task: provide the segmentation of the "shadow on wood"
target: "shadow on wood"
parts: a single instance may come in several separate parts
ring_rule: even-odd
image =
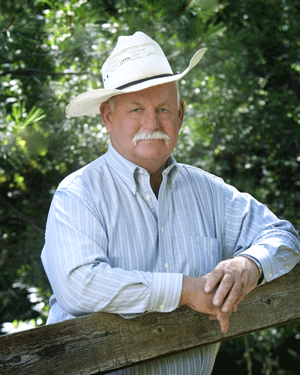
[[[219,322],[209,320],[207,315],[200,314],[186,307],[182,307],[171,313],[148,313],[132,319],[124,319],[118,315],[103,313],[96,313],[60,323],[41,327],[8,335],[0,336],[0,374],[10,375],[37,374],[41,375],[52,374],[88,374],[102,374],[147,360],[189,349],[199,346],[226,340],[252,332],[296,320],[300,320],[300,263],[290,273],[271,282],[258,287],[249,294],[238,306],[238,312],[231,316],[229,331],[224,335],[220,329]]]

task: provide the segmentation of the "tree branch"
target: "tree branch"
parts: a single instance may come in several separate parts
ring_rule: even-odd
[[[0,77],[3,76],[11,74],[14,75],[19,75],[30,76],[34,74],[41,74],[55,76],[74,75],[82,75],[86,74],[93,75],[93,73],[87,72],[62,72],[64,73],[53,72],[36,69],[18,69],[20,70],[8,71],[0,73]]]
[[[6,200],[4,199],[2,195],[0,195],[0,203],[2,203],[4,204],[18,216],[22,221],[27,222],[31,225],[34,229],[43,234],[45,233],[45,231],[33,222],[33,220],[15,208]]]
[[[3,33],[7,32],[15,23],[16,20],[16,16],[14,16],[16,15],[12,16],[12,18],[9,24],[6,28],[1,31]]]

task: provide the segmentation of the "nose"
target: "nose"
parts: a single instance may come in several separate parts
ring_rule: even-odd
[[[155,131],[161,128],[160,122],[156,111],[151,109],[146,112],[144,119],[144,128],[151,132]]]

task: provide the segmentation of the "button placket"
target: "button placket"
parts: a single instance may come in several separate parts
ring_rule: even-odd
[[[139,193],[145,202],[149,207],[154,214],[157,215],[157,200],[154,194],[150,185],[150,178],[149,173],[140,169],[138,172],[138,177]]]
[[[161,270],[164,272],[171,272],[171,266],[173,258],[172,257],[172,252],[170,238],[171,237],[170,228],[168,221],[169,213],[168,215],[169,209],[168,204],[169,200],[168,198],[171,192],[167,184],[168,176],[164,174],[162,183],[160,189],[158,200],[158,214],[159,236],[159,242],[161,258]]]

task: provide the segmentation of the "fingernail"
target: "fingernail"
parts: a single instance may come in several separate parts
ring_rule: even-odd
[[[218,306],[220,302],[220,301],[221,300],[217,299],[213,301],[213,304],[216,306]]]
[[[205,287],[205,292],[208,293],[210,292],[210,288],[208,287],[209,286]]]
[[[224,307],[222,310],[223,313],[227,313],[229,311],[228,307]]]

